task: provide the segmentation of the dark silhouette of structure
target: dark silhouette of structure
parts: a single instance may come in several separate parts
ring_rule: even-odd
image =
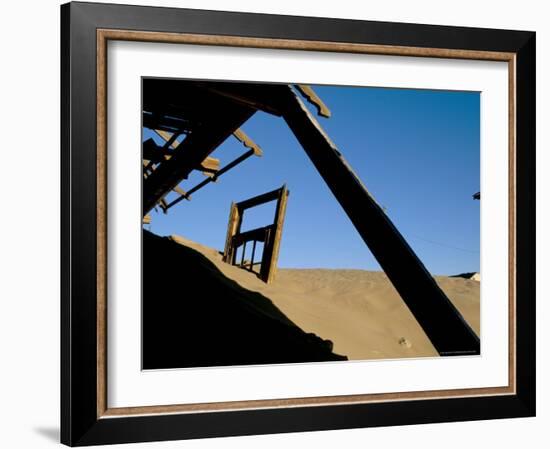
[[[314,104],[320,114],[326,116],[328,110],[310,88],[283,84],[269,84],[193,81],[170,79],[143,79],[143,126],[173,133],[163,148],[152,148],[160,154],[156,164],[145,167],[143,186],[143,216],[157,205],[170,206],[162,203],[166,194],[179,188],[178,184],[194,170],[204,170],[210,154],[257,111],[261,111],[283,118],[338,201],[410,310],[440,355],[480,354],[480,340],[438,285],[400,233],[344,159],[342,155],[300,98],[300,93]],[[248,157],[246,153],[231,165],[230,169]],[[174,149],[170,149],[180,135],[184,140]],[[183,192],[177,200],[189,199],[189,192]],[[214,176],[221,174],[214,170]],[[250,149],[248,155],[255,154]]]

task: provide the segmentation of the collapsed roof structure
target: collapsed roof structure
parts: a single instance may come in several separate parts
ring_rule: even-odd
[[[283,118],[286,123],[344,210],[382,268],[440,355],[467,355],[480,353],[480,340],[438,285],[381,207],[377,203],[304,103],[301,96],[314,105],[320,115],[328,117],[330,112],[309,86],[283,84],[222,82],[145,78],[143,82],[143,126],[164,134],[166,143],[161,147],[150,141],[144,143],[143,216],[158,205],[165,211],[182,200],[190,198],[190,194],[217,178],[252,155],[261,155],[261,150],[239,128],[259,110]],[[211,153],[233,134],[249,149],[243,155],[221,169],[218,160],[210,157]],[[208,176],[202,183],[187,191],[178,185],[194,170],[200,170]],[[180,196],[169,204],[165,198],[173,190]],[[181,143],[175,144],[182,137]]]

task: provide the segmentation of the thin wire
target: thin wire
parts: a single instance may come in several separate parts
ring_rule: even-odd
[[[431,240],[425,239],[425,238],[415,234],[409,233],[406,234],[413,238],[419,240],[438,246],[447,248],[461,251],[470,253],[479,254],[480,252],[479,250],[475,250],[458,247],[438,242]],[[388,213],[388,209],[386,206],[382,206],[383,211],[387,214]]]
[[[468,249],[454,246],[441,243],[426,239],[420,236],[413,234],[409,234],[411,237],[431,244],[456,250],[472,253],[479,253],[479,251],[477,250]]]

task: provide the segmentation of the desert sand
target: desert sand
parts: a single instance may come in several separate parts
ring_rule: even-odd
[[[227,277],[246,289],[260,294],[269,299],[275,307],[255,306],[264,308],[261,312],[286,323],[291,322],[306,332],[315,334],[323,339],[332,341],[334,353],[346,356],[350,360],[437,356],[435,349],[384,273],[363,270],[341,269],[279,269],[274,282],[268,285],[261,281],[255,274],[223,262],[218,251],[179,236],[170,236],[172,241],[201,253]],[[473,329],[479,336],[480,316],[480,281],[458,277],[434,276],[437,282]],[[249,298],[243,297],[242,301],[253,301]]]

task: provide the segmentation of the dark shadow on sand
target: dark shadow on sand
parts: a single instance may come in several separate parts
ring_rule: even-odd
[[[348,360],[345,356],[332,353],[332,343],[313,334],[304,332],[283,314],[269,299],[258,293],[246,289],[227,277],[209,260],[201,253],[171,240],[143,230],[143,332],[142,337],[143,369],[291,363]]]

